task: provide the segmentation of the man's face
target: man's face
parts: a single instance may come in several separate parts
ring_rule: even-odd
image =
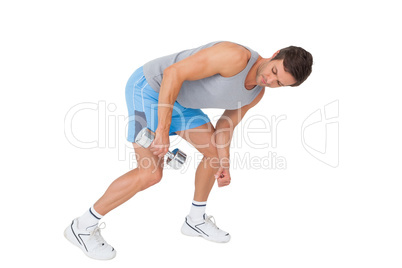
[[[289,73],[284,70],[283,59],[279,60],[271,60],[264,62],[259,66],[257,70],[256,81],[257,85],[261,86],[266,87],[274,88],[284,86],[289,86],[297,82],[295,78]]]

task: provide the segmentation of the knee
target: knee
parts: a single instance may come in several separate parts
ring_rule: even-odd
[[[156,184],[160,182],[162,178],[163,175],[162,170],[158,170],[154,172],[150,175],[149,180],[149,182],[151,186]]]
[[[205,158],[210,159],[218,158],[219,157],[218,154],[217,148],[214,146],[210,145],[207,149],[206,147],[205,150],[200,151],[203,155]]]
[[[163,174],[162,170],[158,170],[160,169],[151,172],[147,172],[143,174],[143,180],[142,178],[143,184],[143,188],[145,189],[154,185],[160,182],[162,178]]]
[[[213,169],[218,169],[220,166],[220,161],[218,153],[216,147],[212,146],[209,147],[208,150],[201,151],[201,152],[203,155],[203,164]]]

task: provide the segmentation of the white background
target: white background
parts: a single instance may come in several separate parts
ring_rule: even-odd
[[[400,106],[401,43],[399,39],[401,20],[395,1],[232,1],[2,1],[0,7],[1,164],[0,187],[1,266],[18,267],[33,265],[54,265],[58,267],[219,267],[235,265],[256,267],[401,267],[402,234],[400,153],[401,149]],[[191,205],[196,158],[190,159],[188,170],[184,174],[167,169],[161,183],[139,194],[103,218],[107,225],[102,235],[118,250],[117,258],[106,263],[89,259],[63,237],[63,231],[73,218],[81,215],[97,200],[113,180],[130,169],[130,159],[118,157],[122,149],[115,144],[123,144],[127,154],[133,150],[125,141],[124,132],[113,124],[117,118],[126,116],[124,86],[132,72],[148,60],[217,40],[230,40],[250,47],[269,58],[277,49],[291,45],[302,46],[314,55],[313,75],[301,86],[296,88],[268,89],[262,101],[246,115],[246,119],[258,115],[267,117],[285,115],[287,119],[280,122],[277,129],[277,146],[263,149],[245,143],[232,147],[232,153],[263,157],[270,151],[286,159],[286,169],[260,168],[240,168],[232,170],[232,184],[225,188],[213,188],[206,211],[216,217],[218,226],[232,234],[232,240],[227,244],[217,244],[181,235],[180,228]],[[303,146],[301,137],[303,121],[315,111],[334,101],[339,101],[339,117],[334,119],[339,127],[339,165],[332,167],[311,156]],[[98,111],[92,110],[76,114],[71,128],[80,141],[96,141],[99,137],[107,137],[107,142],[91,149],[77,148],[65,136],[65,117],[76,104],[100,102],[117,108],[106,112],[111,124],[98,119]],[[325,142],[325,125],[320,124],[310,138],[311,147],[318,147]],[[271,143],[271,133],[258,133],[251,139],[259,143]],[[173,141],[193,158],[196,150],[172,137]],[[213,119],[223,111],[210,109],[204,111]],[[235,138],[242,140],[244,128],[238,127]],[[98,121],[106,127],[98,129]]]

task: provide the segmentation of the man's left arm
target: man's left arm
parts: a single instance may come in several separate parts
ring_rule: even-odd
[[[218,180],[218,187],[226,186],[230,184],[230,175],[229,171],[230,167],[230,145],[233,134],[235,128],[243,118],[248,110],[256,105],[260,101],[264,94],[265,90],[266,89],[262,89],[255,99],[249,104],[235,110],[226,110],[222,115],[218,121],[216,125],[215,136],[215,140],[219,158],[220,164],[220,168],[214,177]]]

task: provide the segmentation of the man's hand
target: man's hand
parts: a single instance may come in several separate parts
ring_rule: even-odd
[[[221,167],[220,167],[218,171],[215,175],[215,179],[217,179],[218,185],[218,187],[221,187],[226,186],[230,184],[231,180],[229,169]]]
[[[164,157],[164,156],[168,151],[170,146],[169,133],[165,131],[158,131],[158,128],[155,133],[155,137],[153,143],[152,141],[151,147],[150,149],[153,154],[156,155],[160,158]]]

